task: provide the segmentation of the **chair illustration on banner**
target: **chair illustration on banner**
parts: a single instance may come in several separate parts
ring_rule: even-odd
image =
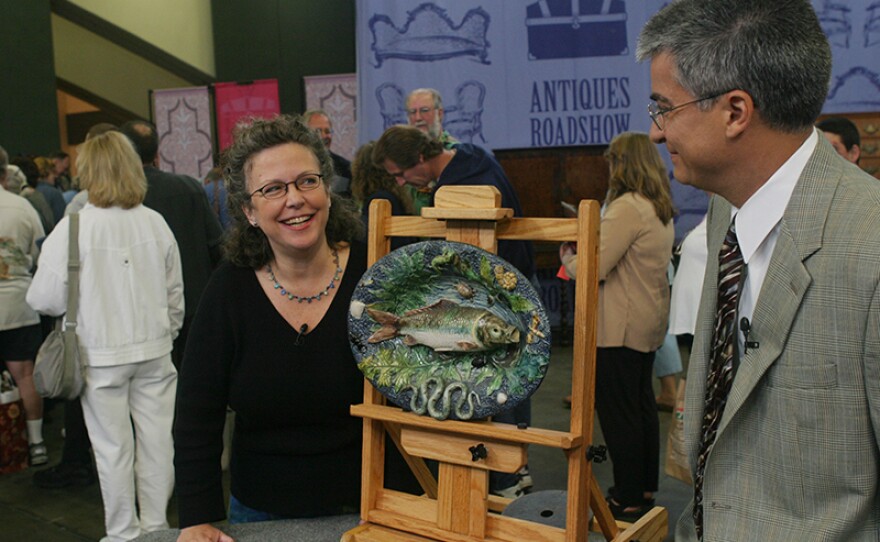
[[[420,62],[448,59],[460,56],[473,57],[485,64],[489,64],[488,57],[489,42],[486,37],[490,20],[489,14],[480,7],[467,11],[460,24],[456,26],[444,9],[433,3],[423,3],[408,13],[408,17],[402,28],[397,27],[388,15],[377,14],[370,18],[368,25],[373,36],[372,50],[375,56],[375,67],[380,67],[385,60],[394,58]]]
[[[456,104],[445,110],[444,128],[461,142],[473,143],[477,137],[485,144],[486,140],[482,132],[482,123],[483,103],[486,92],[485,86],[477,81],[469,80],[458,86],[455,92]]]
[[[377,88],[375,93],[383,120],[383,130],[395,125],[402,124],[407,124],[407,119],[405,107],[405,103],[402,89],[395,84],[386,82],[381,85]]]
[[[529,56],[531,60],[611,56],[627,55],[628,51],[626,26],[627,18],[625,2],[621,0],[540,0],[527,6],[526,17]]]

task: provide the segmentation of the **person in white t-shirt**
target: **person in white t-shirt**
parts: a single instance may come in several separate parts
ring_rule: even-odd
[[[25,303],[25,296],[32,279],[31,274],[39,252],[37,243],[46,235],[37,212],[27,200],[7,190],[7,178],[8,156],[5,150],[0,146],[0,361],[4,362],[20,391],[27,422],[30,462],[32,466],[45,464],[48,460],[47,449],[42,436],[43,403],[34,386],[33,377],[34,360],[42,339],[39,315]]]

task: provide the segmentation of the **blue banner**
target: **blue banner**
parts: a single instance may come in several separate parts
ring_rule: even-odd
[[[405,100],[411,89],[427,87],[439,90],[445,107],[444,128],[459,140],[492,149],[528,148],[607,144],[615,135],[628,130],[648,132],[650,122],[646,109],[650,93],[649,64],[635,62],[635,50],[639,33],[649,17],[666,4],[666,0],[484,0],[473,2],[445,0],[358,0],[357,5],[357,42],[359,98],[358,133],[360,143],[378,138],[387,126],[406,123]],[[875,0],[813,0],[813,5],[832,46],[833,72],[825,113],[880,111],[880,4]],[[676,225],[679,237],[699,221],[707,205],[704,193],[673,182],[673,193],[680,215]]]
[[[880,110],[880,3],[875,0],[813,0],[813,4],[823,29],[831,44],[833,59],[832,76],[824,113],[870,112]]]
[[[405,0],[367,0],[358,2],[357,37],[359,92],[361,98],[359,133],[361,142],[377,138],[387,126],[406,122],[404,101],[411,90],[421,87],[436,88],[443,97],[445,111],[444,128],[458,139],[494,149],[607,144],[615,135],[628,130],[647,131],[649,119],[646,110],[649,88],[648,65],[635,62],[634,53],[638,33],[649,16],[662,6],[661,0],[628,3],[621,0],[484,0],[480,2]]]

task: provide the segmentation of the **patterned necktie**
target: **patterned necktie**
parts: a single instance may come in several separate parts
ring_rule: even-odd
[[[719,254],[718,288],[716,313],[702,424],[702,433],[694,484],[695,497],[693,515],[697,535],[702,541],[703,527],[703,482],[706,460],[715,440],[717,431],[733,381],[733,369],[734,347],[736,340],[736,318],[741,279],[744,263],[736,235],[735,222],[732,221]]]

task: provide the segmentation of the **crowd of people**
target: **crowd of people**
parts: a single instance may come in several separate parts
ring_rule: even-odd
[[[418,215],[442,186],[491,185],[501,193],[501,205],[523,215],[515,188],[492,153],[444,132],[442,98],[434,89],[418,88],[405,100],[409,125],[394,126],[358,149],[352,163],[331,151],[333,126],[323,110],[244,121],[204,182],[160,170],[156,128],[146,121],[96,126],[77,150],[74,175],[66,152],[38,157],[0,155],[0,358],[22,392],[32,467],[50,462],[42,432],[43,402],[33,383],[33,360],[45,334],[66,311],[70,214],[77,214],[80,275],[77,331],[88,376],[80,398],[65,403],[65,444],[59,462],[34,474],[34,484],[51,489],[100,482],[107,542],[131,540],[143,533],[169,528],[166,509],[173,490],[178,494],[180,541],[232,540],[213,523],[226,518],[232,523],[356,513],[360,507],[362,423],[348,409],[363,399],[363,382],[349,346],[346,320],[352,292],[366,269],[365,229],[373,199],[389,200],[393,215]],[[624,132],[612,139],[605,154],[610,174],[600,228],[595,407],[613,465],[614,486],[607,488],[607,503],[615,518],[635,522],[658,502],[660,459],[659,410],[669,410],[678,366],[666,372],[660,396],[654,394],[654,359],[664,342],[680,347],[687,376],[684,399],[685,435],[694,481],[694,499],[676,526],[676,540],[775,539],[874,540],[880,526],[880,327],[880,242],[876,241],[880,185],[858,169],[859,131],[843,117],[817,121],[827,89],[831,58],[827,41],[808,2],[765,3],[680,0],[661,9],[642,30],[637,55],[651,64],[650,133]],[[711,193],[708,214],[675,250],[670,174],[657,148],[667,146],[675,179]],[[534,485],[528,466],[515,473],[490,473],[490,492],[515,500]],[[528,241],[500,241],[498,254],[531,279],[536,276],[534,247]],[[386,458],[385,485],[416,494],[423,491],[392,444]],[[222,461],[229,410],[235,413],[229,468],[231,495],[224,500]],[[494,418],[497,422],[531,424],[530,403],[526,401]],[[577,276],[577,246],[566,242],[558,254],[568,276]],[[417,241],[396,237],[393,248]],[[669,267],[678,262],[670,287]]]

